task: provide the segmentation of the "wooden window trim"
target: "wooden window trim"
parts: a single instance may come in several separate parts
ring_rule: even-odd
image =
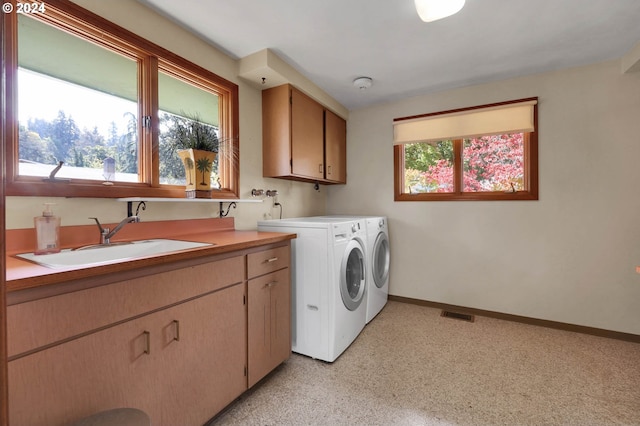
[[[95,39],[99,34],[101,44],[128,56],[145,62],[138,79],[140,116],[153,116],[151,131],[143,130],[139,119],[140,148],[139,173],[146,182],[135,183],[119,182],[107,187],[96,181],[75,179],[69,183],[56,183],[46,182],[40,177],[18,176],[17,163],[18,144],[17,87],[18,54],[17,41],[17,13],[2,14],[4,29],[3,48],[5,55],[2,71],[7,79],[2,101],[6,107],[2,112],[6,123],[14,123],[6,130],[5,165],[6,196],[42,196],[110,198],[129,197],[156,197],[185,198],[183,185],[159,185],[159,174],[157,70],[159,61],[183,72],[182,77],[186,75],[190,81],[198,85],[206,85],[209,91],[213,85],[220,100],[220,121],[221,137],[232,141],[233,155],[219,160],[225,163],[221,168],[226,188],[213,191],[213,198],[239,199],[239,101],[238,86],[208,70],[193,63],[67,0],[47,0],[45,14],[33,16],[45,22],[52,23],[75,35]],[[17,1],[10,0],[14,7]]]
[[[6,244],[3,243],[0,249],[0,268],[3,272],[0,277],[0,391],[0,425],[9,425],[8,400],[8,347],[7,340],[6,287]],[[7,126],[5,97],[0,98],[0,169],[2,176],[2,182],[6,181],[6,171],[2,164],[4,161],[4,149],[9,139],[11,126]],[[7,50],[7,36],[10,30],[6,25],[5,19],[0,15],[0,70],[5,69],[5,63],[11,59]],[[6,209],[5,190],[4,185],[0,184],[0,237],[1,241],[5,242],[6,234],[5,213]],[[0,71],[0,92],[5,93],[8,88],[7,81],[8,76]],[[5,17],[8,14],[2,13]]]
[[[394,201],[500,201],[523,200],[539,200],[538,177],[538,112],[536,104],[534,108],[534,118],[535,132],[525,133],[524,144],[525,175],[524,180],[525,190],[513,192],[462,192],[462,140],[454,140],[454,183],[455,191],[448,193],[424,193],[410,194],[404,193],[404,152],[403,145],[397,145],[393,146],[394,154]],[[536,98],[530,98],[521,100],[505,102],[495,104],[478,106],[409,117],[403,119],[423,117],[466,111],[493,106],[504,105]]]

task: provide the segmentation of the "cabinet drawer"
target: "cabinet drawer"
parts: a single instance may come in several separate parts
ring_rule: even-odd
[[[247,254],[247,259],[248,279],[258,276],[278,270],[289,266],[290,260],[290,255],[289,246],[284,246],[253,253]]]
[[[244,277],[244,255],[190,267],[184,268],[47,298],[10,306],[7,309],[8,352],[10,357],[47,345],[64,340],[140,315],[243,281]]]

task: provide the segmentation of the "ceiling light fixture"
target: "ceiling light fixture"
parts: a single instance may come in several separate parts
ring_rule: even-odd
[[[363,91],[371,87],[372,85],[372,79],[369,77],[359,77],[353,80],[353,85]]]
[[[462,9],[465,3],[465,0],[414,0],[416,9],[423,22],[431,22],[453,15]]]

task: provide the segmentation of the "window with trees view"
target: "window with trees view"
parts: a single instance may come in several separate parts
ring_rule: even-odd
[[[149,42],[69,2],[55,1],[47,2],[46,12],[35,14],[6,14],[2,17],[6,35],[2,46],[7,52],[3,64],[8,90],[2,94],[6,103],[5,119],[7,123],[15,123],[15,131],[10,133],[7,151],[7,195],[33,195],[118,197],[137,196],[184,197],[185,171],[177,152],[181,126],[197,121],[217,143],[219,150],[211,175],[214,198],[237,198],[239,169],[238,148],[238,93],[236,85]],[[60,162],[64,163],[55,176],[57,180],[48,179],[51,172]]]
[[[25,69],[20,67],[18,72],[19,126],[19,148],[18,175],[46,177],[60,160],[65,164],[55,176],[62,178],[113,181],[138,182],[138,118],[137,103],[93,89]],[[104,165],[108,158],[114,161],[116,174],[105,176]],[[134,66],[132,76],[135,87],[136,71]]]
[[[395,197],[396,201],[463,200],[524,200],[537,199],[537,134],[535,130],[537,110],[537,101],[530,99],[432,114],[395,120]],[[451,138],[439,138],[449,133]],[[508,131],[494,133],[501,128]],[[485,130],[488,134],[476,134]],[[475,132],[474,136],[465,136]]]

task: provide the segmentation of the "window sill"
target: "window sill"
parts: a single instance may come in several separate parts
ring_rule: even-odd
[[[537,193],[522,191],[516,192],[495,192],[473,193],[431,193],[409,194],[396,194],[393,201],[506,201],[521,200],[525,201],[538,200],[539,198]]]

